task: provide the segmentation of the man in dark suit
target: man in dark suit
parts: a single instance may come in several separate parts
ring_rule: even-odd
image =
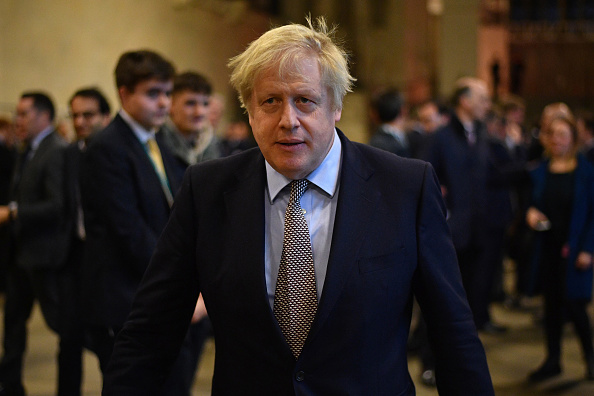
[[[92,339],[91,347],[97,354],[103,371],[111,354],[114,340],[131,308],[132,299],[148,264],[158,237],[167,222],[174,194],[178,188],[183,173],[155,133],[165,121],[169,112],[174,68],[170,62],[152,51],[131,51],[121,55],[115,70],[115,77],[122,108],[106,128],[94,134],[89,141],[82,163],[81,176],[81,193],[85,219],[86,240],[82,282],[83,315]]]
[[[379,124],[376,131],[372,136],[369,142],[371,146],[379,148],[403,157],[411,157],[411,149],[407,135],[404,129],[405,120],[404,107],[404,99],[401,93],[397,89],[391,88],[372,96],[371,105],[371,116],[375,123]]]
[[[45,93],[31,92],[22,95],[17,105],[15,122],[18,134],[25,137],[26,148],[19,156],[12,181],[9,205],[0,206],[0,224],[9,223],[11,236],[10,259],[7,281],[4,328],[4,354],[0,363],[0,395],[25,395],[25,390],[22,384],[22,368],[27,336],[26,326],[35,300],[39,302],[46,322],[52,330],[58,331],[58,295],[56,275],[66,258],[67,235],[66,230],[63,179],[63,150],[66,144],[55,131],[52,125],[55,113],[52,101]]]
[[[238,90],[260,148],[188,168],[169,222],[162,235],[138,293],[131,314],[118,338],[105,378],[103,395],[156,395],[184,337],[199,293],[203,294],[215,334],[216,354],[213,395],[286,395],[413,395],[415,391],[407,369],[406,347],[413,292],[424,311],[437,357],[437,386],[443,394],[494,395],[486,360],[467,305],[447,227],[440,191],[430,164],[404,159],[369,146],[350,142],[335,126],[341,115],[343,97],[352,86],[345,53],[331,41],[324,19],[319,19],[316,28],[293,24],[268,31],[230,62],[232,85]]]
[[[58,395],[64,395],[73,396],[80,395],[82,375],[82,351],[84,343],[84,328],[82,319],[83,307],[81,303],[81,274],[83,261],[84,243],[86,238],[80,188],[80,167],[83,154],[86,149],[87,142],[92,134],[106,127],[110,120],[110,108],[109,104],[101,92],[95,88],[84,88],[75,92],[69,103],[70,113],[77,140],[66,148],[65,153],[64,165],[66,193],[65,193],[68,224],[69,246],[69,251],[66,263],[58,275],[58,279],[60,298],[60,330],[61,339],[58,391]]]
[[[426,158],[434,167],[442,187],[448,213],[448,219],[464,285],[477,328],[490,332],[500,332],[505,329],[491,322],[486,312],[489,300],[484,298],[484,291],[491,291],[491,284],[486,284],[484,274],[486,270],[487,260],[485,256],[487,239],[485,222],[487,214],[487,172],[488,150],[484,127],[484,120],[491,103],[486,83],[476,78],[465,77],[457,81],[453,98],[454,112],[448,125],[436,132],[428,149]]]
[[[7,205],[9,201],[10,182],[12,177],[17,153],[13,140],[13,124],[8,118],[0,117],[0,205]],[[7,265],[9,257],[8,253],[9,249],[9,231],[6,223],[0,226],[0,293],[5,293],[5,288]]]

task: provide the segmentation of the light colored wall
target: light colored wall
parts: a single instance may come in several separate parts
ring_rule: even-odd
[[[479,43],[477,58],[478,77],[482,79],[488,83],[492,95],[496,95],[500,96],[508,93],[509,75],[509,32],[506,27],[500,26],[484,26],[479,29],[478,36]],[[492,70],[492,66],[494,62],[498,63],[500,67],[499,73],[500,77],[498,92],[494,92],[494,87]]]
[[[173,0],[0,0],[0,112],[12,111],[18,97],[24,90],[43,89],[51,94],[61,115],[67,114],[67,101],[74,91],[82,86],[95,85],[101,88],[108,97],[114,109],[118,108],[113,72],[117,59],[124,51],[142,48],[153,49],[172,61],[179,71],[193,69],[210,77],[216,91],[223,93],[228,99],[234,95],[228,84],[227,60],[237,53],[269,26],[268,19],[251,12],[229,17],[214,9],[207,10],[193,5],[179,6],[185,1]]]
[[[477,53],[478,41],[477,34],[479,26],[479,10],[480,2],[476,0],[444,0],[444,12],[441,18],[440,31],[438,80],[439,84],[439,95],[450,96],[455,81],[462,76],[477,76]]]

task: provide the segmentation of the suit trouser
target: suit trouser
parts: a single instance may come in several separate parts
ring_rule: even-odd
[[[55,269],[26,269],[20,268],[15,265],[11,265],[8,270],[7,277],[4,324],[4,354],[0,363],[0,381],[7,383],[22,383],[22,375],[23,357],[26,349],[27,333],[27,322],[30,316],[35,299],[39,302],[43,316],[47,324],[52,330],[57,331],[58,327],[58,296]]]
[[[480,329],[488,320],[488,314],[486,315],[485,299],[483,297],[486,287],[490,297],[491,285],[485,285],[488,277],[492,283],[492,276],[485,276],[487,273],[486,265],[487,261],[485,255],[486,251],[484,238],[481,231],[480,235],[473,236],[473,242],[464,248],[456,250],[458,260],[464,288],[466,292],[469,305],[473,314],[476,327]],[[488,304],[488,297],[486,303]]]
[[[485,248],[482,257],[482,267],[478,261],[475,265],[479,268],[477,268],[473,283],[474,290],[474,304],[473,313],[475,317],[475,323],[479,329],[491,320],[489,308],[491,302],[494,283],[498,271],[502,269],[503,265],[505,241],[505,228],[501,228],[493,227],[486,230],[487,234]]]
[[[60,348],[58,358],[58,396],[75,396],[80,394],[82,379],[82,356],[84,340],[84,327],[81,319],[82,311],[80,304],[81,298],[81,267],[84,243],[76,238],[72,243],[70,254],[65,265],[58,273],[59,297],[59,322]]]

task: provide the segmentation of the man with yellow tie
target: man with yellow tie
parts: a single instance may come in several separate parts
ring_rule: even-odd
[[[174,65],[153,51],[142,50],[123,53],[115,69],[115,79],[122,108],[108,126],[91,138],[82,163],[81,176],[81,190],[86,230],[85,262],[83,268],[82,304],[85,308],[83,316],[92,338],[92,348],[97,352],[102,371],[111,355],[114,339],[121,328],[129,312],[134,294],[148,264],[158,237],[167,221],[175,192],[179,185],[184,171],[171,156],[156,134],[157,129],[166,121],[170,108]]]

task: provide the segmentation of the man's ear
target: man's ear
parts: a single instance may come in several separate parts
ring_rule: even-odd
[[[131,92],[127,87],[123,86],[122,86],[118,88],[118,94],[121,102],[124,103],[127,99],[130,96]]]
[[[342,108],[340,109],[335,110],[334,119],[335,123],[339,122],[341,118],[342,110]]]

